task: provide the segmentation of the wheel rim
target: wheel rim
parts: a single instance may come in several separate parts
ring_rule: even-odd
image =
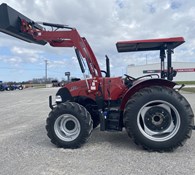
[[[59,116],[56,120],[54,124],[54,130],[57,137],[64,141],[68,141],[68,142],[72,141],[76,139],[80,133],[81,129],[80,124],[77,118],[74,116],[70,114],[64,114],[60,116]]]
[[[155,100],[157,101],[151,101],[143,106],[140,110],[138,114],[137,121],[138,127],[142,134],[146,137],[151,140],[160,142],[168,140],[176,135],[180,127],[181,122],[180,120],[180,116],[177,110],[174,106],[169,103],[165,101]]]

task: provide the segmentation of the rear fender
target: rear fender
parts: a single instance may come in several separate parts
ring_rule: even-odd
[[[177,84],[174,82],[163,79],[148,79],[146,80],[134,83],[134,85],[128,89],[128,90],[125,94],[122,99],[122,102],[120,108],[121,110],[125,110],[124,109],[127,102],[135,93],[144,88],[152,86],[165,86],[171,88],[172,88]]]

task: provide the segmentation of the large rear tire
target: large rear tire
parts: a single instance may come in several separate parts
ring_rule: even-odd
[[[191,137],[192,129],[194,125],[194,116],[191,108],[189,104],[185,98],[180,94],[174,90],[167,87],[154,86],[146,88],[139,91],[127,102],[124,112],[124,124],[126,128],[128,135],[133,138],[134,142],[138,145],[140,145],[145,149],[153,151],[161,151],[159,152],[167,151],[171,151],[184,144],[186,140]]]
[[[82,106],[77,103],[71,102],[66,102],[61,104],[60,104],[50,112],[49,116],[47,119],[46,128],[48,137],[51,139],[51,142],[59,147],[68,148],[78,148],[87,141],[92,131],[93,127],[93,123],[90,115],[88,111]]]

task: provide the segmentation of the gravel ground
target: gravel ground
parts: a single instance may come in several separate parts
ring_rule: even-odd
[[[5,92],[0,92],[0,120],[0,174],[3,175],[109,175],[107,174],[114,175],[153,175],[151,174],[160,175],[168,174],[175,175],[188,175],[195,174],[195,150],[194,146],[195,140],[194,130],[191,138],[186,143],[184,147],[181,147],[171,153],[165,153],[147,152],[134,145],[132,141],[127,135],[125,131],[121,132],[100,132],[98,128],[94,130],[88,142],[82,147],[76,150],[56,148],[50,141],[46,134],[45,125],[45,121],[50,110],[48,106],[48,95],[54,95],[57,90],[55,87],[51,89],[35,89],[19,91]],[[187,98],[195,113],[195,94],[184,93],[183,95]]]

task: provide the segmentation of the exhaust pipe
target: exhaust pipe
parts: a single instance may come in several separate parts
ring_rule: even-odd
[[[43,27],[35,23],[31,20],[20,13],[7,5],[8,4],[2,3],[0,6],[0,31],[4,33],[12,36],[30,43],[41,44],[39,45],[44,45],[48,42],[42,41],[38,41],[34,39],[31,35],[26,33],[22,33],[20,27],[21,29],[21,19],[23,19],[29,23],[33,24],[33,28],[34,27],[39,30],[43,30]]]
[[[106,54],[105,58],[106,56],[106,77],[110,77],[110,62],[108,56]]]

